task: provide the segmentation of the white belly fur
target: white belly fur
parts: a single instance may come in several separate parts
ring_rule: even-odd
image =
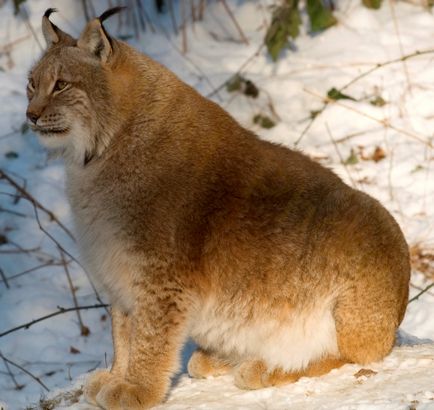
[[[336,355],[338,351],[335,324],[329,304],[314,307],[307,312],[290,312],[284,319],[276,320],[271,314],[266,317],[262,314],[252,321],[244,321],[232,310],[226,309],[214,302],[209,301],[201,310],[191,327],[191,336],[201,347],[214,350],[228,357],[237,357],[236,360],[251,359],[261,359],[267,364],[269,369],[280,367],[286,371],[295,371],[303,369],[312,361],[319,359],[327,354]]]

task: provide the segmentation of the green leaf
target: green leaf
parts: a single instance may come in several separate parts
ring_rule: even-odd
[[[258,114],[254,116],[253,121],[256,125],[257,124],[263,128],[268,129],[272,128],[276,125],[274,121],[267,116],[266,115]]]
[[[18,158],[19,154],[13,151],[8,151],[10,152],[5,153],[5,157],[9,159],[14,159]]]
[[[241,85],[244,80],[239,74],[236,74],[230,79],[226,82],[226,89],[228,92],[232,92],[237,91],[241,89]]]
[[[328,99],[329,98],[333,100],[347,99],[355,101],[357,101],[352,97],[343,93],[334,87],[327,92]]]
[[[351,149],[349,157],[344,161],[344,164],[347,165],[353,165],[358,163],[359,161],[357,156],[353,149]]]
[[[333,15],[331,10],[325,7],[322,0],[307,0],[307,12],[310,20],[311,30],[313,32],[324,30],[336,24],[337,20]]]
[[[382,107],[388,103],[380,96],[377,96],[370,100],[370,104],[374,106]]]
[[[252,81],[245,78],[238,74],[236,74],[230,79],[226,82],[226,91],[231,92],[239,91],[248,97],[257,98],[259,94],[259,89]]]
[[[366,7],[372,9],[376,9],[376,10],[380,8],[382,4],[382,0],[362,0],[362,4]]]
[[[295,39],[299,34],[299,27],[301,23],[300,14],[298,8],[298,0],[287,0],[280,6],[275,8],[272,17],[272,21],[267,31],[265,38],[265,43],[272,60],[276,62],[281,52],[289,43],[289,37]]]

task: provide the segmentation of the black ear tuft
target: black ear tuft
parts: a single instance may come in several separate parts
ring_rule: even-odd
[[[101,23],[113,15],[118,13],[127,8],[128,7],[122,6],[118,6],[105,11],[105,12],[101,14],[98,18]]]
[[[46,41],[48,47],[55,45],[72,46],[76,44],[76,40],[66,33],[59,29],[56,25],[51,22],[49,18],[52,13],[58,11],[54,8],[48,8],[45,12],[42,18],[42,31]]]
[[[51,14],[58,11],[56,8],[49,8],[45,11],[44,16],[48,18],[49,18]]]

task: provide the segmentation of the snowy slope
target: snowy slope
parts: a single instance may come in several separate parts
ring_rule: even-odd
[[[281,409],[308,410],[312,409],[331,410],[348,410],[352,409],[367,410],[379,409],[384,410],[393,410],[415,408],[422,410],[434,408],[433,368],[434,364],[434,344],[398,347],[381,363],[375,363],[362,370],[359,366],[347,365],[340,369],[334,370],[327,375],[316,379],[303,378],[295,384],[277,388],[269,388],[258,391],[239,391],[232,383],[230,375],[204,380],[193,380],[185,376],[181,378],[166,402],[155,409],[164,410],[199,409],[215,410],[226,409],[250,409],[254,410],[269,409]],[[58,406],[58,409],[67,408],[75,410],[96,409],[98,407],[90,406],[82,399],[77,403],[71,404],[66,401]],[[81,378],[77,383],[76,389],[82,384]]]
[[[167,15],[153,33],[149,30],[133,43],[170,68],[204,95],[210,95],[243,124],[267,139],[292,147],[309,123],[310,112],[323,108],[323,99],[330,88],[343,86],[360,74],[380,63],[400,58],[401,54],[396,28],[387,1],[379,12],[360,7],[359,1],[340,0],[338,15],[340,24],[313,38],[305,33],[296,41],[297,52],[286,52],[277,63],[272,63],[263,51],[254,56],[262,41],[269,12],[263,8],[267,1],[233,1],[228,2],[250,42],[248,46],[240,43],[238,34],[218,4],[209,5],[204,22],[187,27],[189,53],[185,57],[180,53],[181,39],[172,35],[168,40],[163,31],[171,34],[171,24]],[[434,154],[427,141],[432,140],[434,125],[434,56],[433,52],[382,67],[351,85],[345,92],[358,101],[341,100],[318,115],[298,146],[325,165],[331,167],[348,183],[377,197],[395,215],[411,245],[434,246],[434,181],[431,168]],[[254,392],[239,391],[232,384],[230,376],[198,382],[182,375],[162,409],[241,409],[245,408],[298,409],[434,409],[434,346],[428,343],[412,346],[411,340],[405,339],[384,362],[368,366],[377,374],[357,379],[354,375],[361,368],[349,365],[318,379],[303,379],[291,386]],[[63,192],[64,178],[61,160],[50,160],[31,132],[21,133],[26,104],[25,89],[27,71],[41,51],[25,23],[14,18],[9,1],[0,10],[0,167],[20,185],[24,184],[29,193],[52,212],[67,226],[71,226],[70,211]],[[38,228],[33,206],[24,198],[16,202],[15,191],[4,178],[0,183],[0,233],[9,242],[0,246],[0,268],[9,280],[0,282],[0,333],[57,310],[57,306],[70,307],[73,301],[57,244]],[[52,392],[61,387],[73,392],[82,380],[79,376],[95,368],[108,366],[111,356],[110,324],[104,308],[81,311],[83,323],[90,329],[90,336],[81,337],[75,312],[60,315],[25,329],[0,337],[0,354],[37,376]],[[422,8],[399,2],[395,10],[404,55],[434,47],[434,16]],[[0,401],[10,409],[21,409],[37,401],[46,390],[27,374],[9,364],[18,385],[23,387],[18,390],[4,363],[0,361]],[[58,25],[76,36],[83,24],[79,2],[32,0],[28,6],[31,24],[40,37],[40,16],[47,7],[56,6],[60,12],[52,17]],[[434,340],[434,288],[409,305],[402,329],[415,336]],[[65,255],[80,306],[99,303],[86,275],[78,264]],[[260,87],[260,96],[256,100],[218,88],[243,65],[243,74]],[[77,256],[76,246],[64,231],[43,212],[39,210],[41,225],[70,254]],[[430,283],[426,274],[414,271],[410,296],[415,295]],[[272,116],[278,124],[270,130],[259,128],[251,119],[258,113]],[[386,157],[376,163],[371,157],[377,145],[384,151]],[[341,161],[349,158],[352,149],[358,163],[343,165]],[[380,107],[369,103],[377,95],[387,103]],[[117,20],[111,22],[110,32],[118,32]],[[107,2],[96,2],[101,13]],[[128,25],[124,24],[120,32],[128,34]],[[91,408],[80,402],[75,408]]]

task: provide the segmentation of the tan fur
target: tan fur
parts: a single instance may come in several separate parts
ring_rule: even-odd
[[[188,363],[188,372],[191,377],[196,378],[206,378],[210,376],[219,376],[228,373],[233,368],[230,364],[220,358],[215,354],[198,349],[192,355]]]
[[[267,365],[262,360],[257,360],[245,361],[236,369],[234,377],[235,385],[241,389],[251,390],[274,386],[278,386],[295,382],[303,377],[316,377],[321,376],[331,371],[344,365],[347,361],[337,358],[328,356],[310,363],[304,370],[286,372],[281,368],[276,368],[270,371]]]
[[[46,27],[49,48],[30,73],[28,116],[45,144],[62,152],[66,158],[67,192],[73,212],[83,261],[110,298],[113,314],[114,363],[111,372],[97,372],[90,377],[84,390],[89,401],[108,409],[148,408],[164,400],[178,365],[180,348],[190,335],[202,349],[192,357],[189,367],[193,377],[202,377],[233,369],[237,385],[248,388],[292,382],[303,376],[318,376],[345,362],[366,363],[381,359],[391,351],[397,329],[405,312],[410,271],[408,249],[400,229],[389,213],[374,199],[345,185],[337,176],[300,153],[261,140],[243,128],[217,105],[205,99],[165,68],[120,41],[107,39],[98,19],[89,23],[78,43],[56,31],[57,43]],[[52,87],[60,79],[69,83],[66,89],[56,93]]]

